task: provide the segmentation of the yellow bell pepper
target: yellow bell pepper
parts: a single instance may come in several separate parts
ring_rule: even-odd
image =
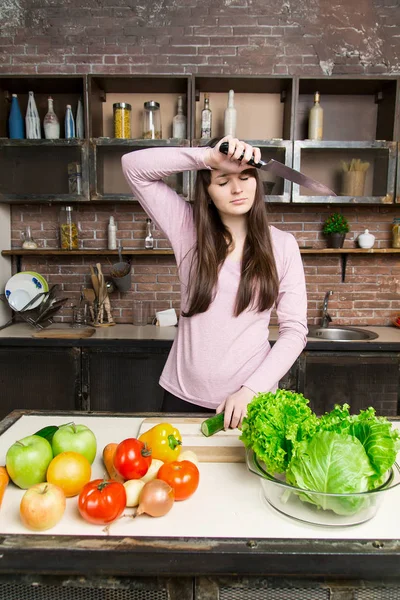
[[[170,424],[166,423],[162,423],[155,426],[146,432],[139,436],[139,440],[146,444],[152,450],[152,458],[158,459],[164,462],[176,461],[181,451],[182,440],[180,432]]]

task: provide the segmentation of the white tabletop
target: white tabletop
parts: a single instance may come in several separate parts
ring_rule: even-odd
[[[182,502],[176,502],[168,514],[160,518],[141,516],[134,520],[124,516],[110,526],[109,535],[119,536],[228,538],[339,539],[400,539],[400,487],[386,493],[383,502],[376,516],[367,523],[350,527],[324,527],[302,524],[278,513],[264,501],[258,477],[249,472],[245,464],[200,463],[200,486],[191,498]],[[5,464],[6,451],[12,443],[48,425],[58,425],[72,421],[89,426],[95,434],[98,442],[97,456],[92,466],[92,479],[103,477],[102,450],[107,443],[121,441],[126,438],[135,436],[143,419],[126,417],[48,416],[30,416],[24,416],[7,430],[0,438],[0,464]],[[101,526],[90,525],[80,517],[77,507],[77,497],[67,499],[67,509],[60,523],[42,534],[88,536],[106,534]],[[19,504],[24,492],[10,483],[6,491],[0,513],[0,534],[27,534],[32,533],[23,527],[19,518]],[[133,509],[126,509],[125,515],[133,514]]]

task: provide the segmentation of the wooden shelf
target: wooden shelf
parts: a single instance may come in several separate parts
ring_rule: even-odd
[[[1,253],[2,256],[84,256],[88,255],[91,256],[95,255],[99,256],[118,255],[118,250],[98,249],[76,250],[48,249],[27,250],[21,248],[19,249],[3,250]],[[143,255],[172,255],[174,254],[173,250],[167,249],[155,249],[151,250],[141,249],[123,249],[121,254],[126,256]]]
[[[301,254],[391,254],[400,253],[400,249],[392,248],[373,248],[369,249],[353,248],[300,248]]]
[[[0,138],[0,146],[15,147],[52,147],[82,147],[86,143],[85,139],[76,138],[64,139],[66,138],[52,139],[18,139]]]

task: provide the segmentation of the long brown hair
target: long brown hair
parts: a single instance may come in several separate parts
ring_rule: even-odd
[[[189,317],[206,311],[215,296],[218,274],[233,241],[231,233],[224,225],[217,210],[208,193],[208,188],[211,182],[211,170],[199,170],[197,174],[193,207],[194,219],[197,235],[197,240],[192,257],[189,279],[189,309],[181,315]],[[257,170],[253,168],[246,171],[246,175],[254,176],[257,182],[254,203],[247,215],[247,235],[245,240],[241,265],[241,277],[236,299],[234,315],[237,316],[247,308],[256,309],[260,312],[271,308],[277,299],[279,287],[279,281],[275,262],[262,185]]]

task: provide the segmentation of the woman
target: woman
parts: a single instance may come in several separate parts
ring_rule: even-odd
[[[299,248],[294,236],[268,225],[263,193],[257,170],[246,165],[252,157],[257,164],[261,157],[260,149],[228,136],[218,142],[215,147],[187,148],[155,148],[132,152],[122,157],[124,175],[143,208],[169,239],[177,260],[181,285],[181,316],[176,337],[160,380],[161,386],[166,390],[163,411],[186,412],[225,411],[224,426],[233,428],[241,425],[248,404],[257,393],[276,390],[279,380],[285,375],[305,346],[307,333],[305,280]],[[188,170],[197,170],[194,204],[190,205],[161,181],[165,176]],[[277,313],[279,324],[279,338],[271,350],[268,340],[268,327],[273,306]],[[218,150],[223,141],[230,143],[227,156]]]

